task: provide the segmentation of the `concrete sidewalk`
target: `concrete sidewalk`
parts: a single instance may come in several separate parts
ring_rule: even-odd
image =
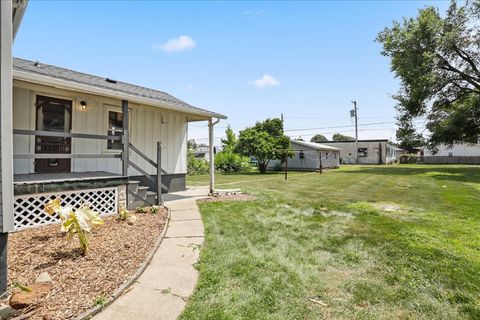
[[[147,268],[127,293],[116,300],[93,318],[95,320],[113,319],[117,320],[130,319],[142,320],[153,319],[176,319],[185,307],[187,298],[192,294],[198,278],[198,273],[193,266],[197,261],[200,247],[204,240],[204,233],[202,220],[195,200],[207,195],[209,189],[197,188],[181,192],[165,195],[165,205],[171,209],[171,219],[164,239]]]

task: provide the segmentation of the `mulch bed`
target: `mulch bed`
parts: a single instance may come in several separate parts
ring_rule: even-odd
[[[133,224],[118,220],[115,215],[104,219],[105,224],[95,227],[91,234],[89,251],[86,256],[82,256],[77,237],[73,237],[70,241],[66,239],[66,235],[60,232],[60,225],[51,225],[38,228],[27,229],[10,235],[8,246],[8,276],[9,286],[15,283],[26,284],[32,284],[38,275],[45,271],[49,273],[53,281],[53,288],[45,299],[38,305],[37,310],[30,319],[69,319],[93,307],[95,303],[106,299],[130,277],[135,273],[150,252],[165,226],[167,214],[167,209],[161,208],[157,214],[145,213],[135,213],[138,219]]]
[[[209,196],[209,197],[198,200],[198,202],[216,202],[235,201],[251,201],[256,199],[256,197],[252,195],[246,194],[239,192],[228,192],[224,193],[216,193]]]

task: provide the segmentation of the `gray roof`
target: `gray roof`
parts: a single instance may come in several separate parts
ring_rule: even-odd
[[[341,149],[323,144],[319,143],[296,140],[290,139],[292,140],[290,140],[292,144],[297,144],[301,146],[309,147],[317,150],[328,151],[340,151]]]
[[[170,105],[188,113],[200,113],[212,117],[227,118],[220,114],[193,106],[182,101],[167,93],[157,90],[147,88],[123,82],[79,72],[68,69],[18,58],[13,58],[13,70],[42,76],[59,80],[72,84],[79,84],[102,89],[117,94],[122,94],[151,100],[161,105]]]

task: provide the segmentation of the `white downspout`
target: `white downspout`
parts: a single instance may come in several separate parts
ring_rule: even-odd
[[[211,120],[214,118],[210,118],[208,123],[209,129],[209,176],[210,174],[209,192],[212,193],[214,192],[214,172],[215,168],[214,161],[214,125],[218,124],[220,121],[220,119],[218,119],[214,122]]]

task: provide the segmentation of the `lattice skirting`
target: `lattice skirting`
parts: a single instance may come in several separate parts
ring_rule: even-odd
[[[14,209],[14,229],[16,230],[59,222],[58,218],[44,213],[44,207],[49,200],[60,198],[63,206],[70,206],[76,209],[84,205],[88,205],[92,209],[98,212],[102,215],[112,214],[117,212],[118,196],[118,190],[115,186],[114,188],[91,189],[85,190],[68,191],[52,193],[46,193],[25,195],[15,196]]]

